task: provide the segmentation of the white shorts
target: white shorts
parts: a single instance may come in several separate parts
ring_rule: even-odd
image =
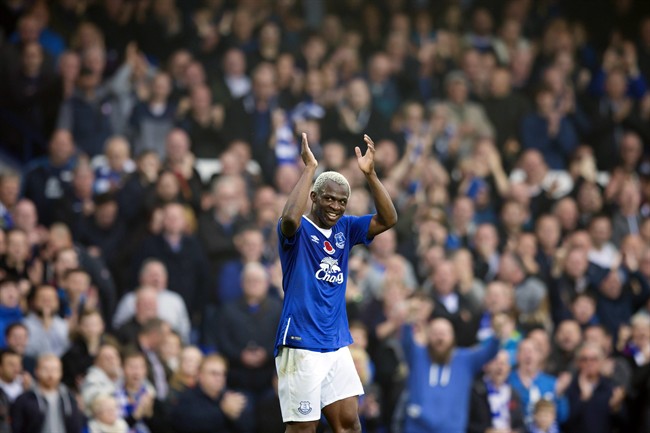
[[[278,391],[282,415],[284,422],[303,422],[319,420],[321,416],[321,409],[332,403],[346,398],[363,394],[363,388],[348,347],[341,348],[336,351],[323,353],[300,349],[281,347],[275,361],[278,374]]]

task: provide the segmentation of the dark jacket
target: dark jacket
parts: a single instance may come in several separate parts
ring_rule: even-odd
[[[488,428],[492,427],[492,415],[488,400],[488,389],[483,377],[475,380],[471,390],[470,403],[470,413],[467,433],[484,433]],[[513,432],[524,433],[524,414],[520,397],[518,393],[511,387],[511,398],[509,404],[510,418],[511,428]]]
[[[243,298],[224,305],[221,311],[219,324],[213,328],[217,336],[217,346],[219,350],[229,361],[229,374],[228,380],[229,386],[248,391],[260,391],[266,389],[270,390],[272,385],[272,379],[275,369],[273,353],[275,340],[275,332],[279,322],[282,309],[281,301],[268,297],[256,308],[250,308]],[[267,355],[267,360],[263,365],[257,368],[251,368],[242,364],[241,359],[242,351],[250,346],[258,346],[264,349]]]
[[[28,433],[41,433],[42,428],[45,418],[48,403],[44,397],[35,388],[24,393],[18,397],[11,408],[11,423],[13,432]],[[75,398],[69,390],[62,384],[59,389],[60,399],[60,407],[62,411],[63,419],[66,428],[65,433],[79,433],[83,425],[83,416],[78,407]]]
[[[7,396],[4,391],[0,388],[0,433],[11,433],[10,414],[10,406],[11,404]]]
[[[175,400],[170,402],[170,420],[175,433],[248,433],[253,431],[254,421],[252,407],[249,403],[237,420],[231,420],[225,416],[220,407],[223,394],[216,399],[211,398],[205,394],[199,385],[180,394]]]
[[[602,377],[596,386],[590,399],[586,401],[582,399],[577,375],[574,375],[574,379],[567,389],[566,394],[569,401],[570,411],[569,419],[561,426],[564,433],[609,433],[613,431],[614,426],[618,424],[623,418],[624,413],[623,409],[616,413],[612,413],[609,403],[614,387],[613,383],[609,378]]]

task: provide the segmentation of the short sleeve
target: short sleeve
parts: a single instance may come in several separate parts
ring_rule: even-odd
[[[366,215],[361,217],[355,216],[349,216],[349,233],[351,245],[363,244],[367,245],[371,243],[373,239],[368,237],[369,228],[373,215]]]
[[[280,218],[277,224],[277,231],[279,242],[279,247],[285,250],[289,248],[295,244],[299,233],[302,228],[302,224],[299,226],[297,231],[290,237],[286,237],[282,232],[281,227],[281,223],[282,219]]]

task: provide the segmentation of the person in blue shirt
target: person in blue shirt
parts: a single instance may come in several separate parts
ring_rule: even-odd
[[[555,404],[558,422],[563,424],[569,417],[569,403],[564,393],[572,377],[568,374],[559,375],[559,378],[545,373],[541,370],[544,360],[538,344],[528,337],[520,342],[517,355],[517,369],[511,372],[508,382],[520,396],[524,410],[525,422],[528,427],[532,426],[535,403],[542,399],[551,401]]]
[[[406,386],[406,392],[403,398],[403,433],[436,433],[463,432],[467,430],[470,400],[470,393],[474,379],[481,370],[498,352],[500,343],[499,339],[504,332],[505,315],[496,315],[492,322],[494,334],[478,346],[470,348],[457,348],[454,341],[455,337],[451,322],[444,318],[434,318],[427,324],[406,325],[402,330],[402,344],[410,372]]]
[[[358,396],[364,393],[348,347],[352,342],[345,306],[345,296],[350,248],[357,244],[369,244],[375,236],[397,224],[397,213],[389,195],[377,176],[375,169],[375,145],[368,135],[363,136],[368,149],[363,155],[359,147],[355,147],[358,165],[367,180],[377,213],[360,217],[344,215],[350,193],[349,183],[341,174],[329,171],[320,174],[312,186],[312,182],[318,163],[309,147],[307,136],[302,133],[301,157],[305,167],[301,176],[288,198],[278,223],[279,251],[283,274],[284,303],[275,345],[276,366],[278,374],[278,389],[283,420],[287,425],[286,433],[307,432],[315,433],[322,413],[335,433],[361,433],[358,411]],[[310,206],[306,215],[308,200]]]

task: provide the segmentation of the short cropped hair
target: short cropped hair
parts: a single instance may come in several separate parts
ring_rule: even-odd
[[[349,197],[351,189],[349,183],[345,177],[339,173],[334,171],[325,171],[318,176],[313,184],[312,191],[318,195],[322,194],[323,191],[327,182],[331,181],[337,184],[345,187],[347,191],[347,196]]]

